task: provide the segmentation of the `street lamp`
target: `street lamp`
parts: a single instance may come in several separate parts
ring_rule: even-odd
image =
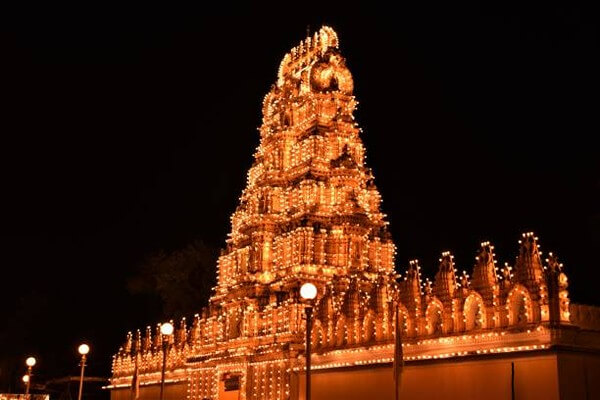
[[[30,386],[32,373],[32,369],[35,365],[37,360],[33,357],[28,357],[25,362],[27,367],[27,373],[23,378],[23,382],[27,383],[26,384],[26,388],[25,395],[29,395]]]
[[[174,333],[174,328],[172,324],[168,322],[161,324],[160,329],[162,336],[162,345],[163,357],[161,377],[160,395],[159,400],[163,400],[164,388],[165,376],[167,353],[170,336]]]
[[[302,284],[300,291],[300,296],[305,301],[306,323],[306,389],[305,400],[311,400],[311,379],[310,375],[311,363],[311,339],[312,321],[313,301],[316,297],[317,293],[317,289],[315,285],[309,282]]]
[[[90,349],[89,345],[85,344],[81,344],[78,348],[78,351],[81,356],[81,360],[80,365],[81,365],[80,380],[79,385],[78,400],[81,400],[82,396],[82,389],[83,385],[84,371],[87,354],[89,353]]]

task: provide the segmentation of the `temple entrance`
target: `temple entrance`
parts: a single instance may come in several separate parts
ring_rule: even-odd
[[[238,400],[241,398],[240,393],[241,386],[241,382],[242,376],[238,373],[225,373],[220,377],[219,384],[219,391],[218,400]]]

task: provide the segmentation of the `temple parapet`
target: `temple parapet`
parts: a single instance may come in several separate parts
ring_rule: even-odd
[[[596,306],[577,304],[571,303],[569,307],[570,315],[570,319],[573,324],[582,329],[600,331],[600,307]]]
[[[512,276],[499,274],[492,245],[488,242],[482,243],[475,259],[472,276],[464,272],[458,280],[453,256],[448,252],[443,252],[434,283],[428,290],[422,279],[418,260],[411,261],[405,276],[360,274],[333,276],[330,282],[321,286],[315,307],[315,319],[312,335],[315,354],[337,354],[338,349],[368,349],[374,346],[388,346],[393,340],[394,306],[399,306],[405,344],[411,346],[408,360],[432,356],[466,355],[470,352],[499,352],[541,349],[552,344],[550,330],[561,326],[577,329],[600,330],[600,308],[569,304],[566,275],[554,254],[543,260],[535,237],[528,232],[520,242],[516,264],[518,272]],[[214,308],[196,316],[190,326],[182,318],[172,340],[173,351],[169,353],[168,365],[173,368],[230,357],[234,349],[245,348],[242,352],[235,350],[235,354],[243,359],[268,360],[273,349],[282,348],[284,343],[298,343],[289,354],[301,355],[304,332],[303,307],[295,290],[284,293],[270,289],[254,300],[247,298],[228,309]],[[138,330],[135,336],[128,334],[126,342],[114,359],[113,371],[115,377],[132,375],[137,357],[141,372],[157,372],[161,366],[160,335],[153,335],[149,326],[144,336]],[[460,350],[445,352],[447,343],[461,343]],[[492,343],[487,348],[481,343]]]

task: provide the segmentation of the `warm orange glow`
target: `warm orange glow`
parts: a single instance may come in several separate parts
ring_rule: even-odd
[[[217,284],[208,305],[188,324],[184,318],[176,328],[169,322],[128,334],[126,343],[114,358],[111,388],[130,386],[135,373],[143,385],[156,384],[162,360],[159,350],[165,335],[173,335],[173,348],[167,358],[168,382],[189,382],[188,399],[218,398],[225,376],[235,376],[240,399],[289,399],[292,372],[305,368],[302,350],[306,326],[302,299],[314,299],[314,369],[392,363],[396,303],[399,307],[406,362],[546,349],[551,344],[551,333],[543,327],[549,322],[569,321],[567,279],[553,255],[544,265],[536,238],[532,233],[523,234],[515,264],[498,269],[492,244],[482,242],[471,273],[457,271],[453,254],[443,251],[434,281],[422,278],[418,260],[410,261],[407,272],[400,280],[395,268],[396,248],[387,229],[386,215],[381,211],[381,198],[371,170],[365,163],[365,151],[354,115],[357,102],[353,95],[353,79],[341,54],[337,35],[330,27],[324,27],[285,55],[279,68],[276,84],[264,98],[260,141],[238,206],[231,218],[231,230],[217,264]]]
[[[36,359],[33,357],[28,357],[26,360],[26,364],[28,367],[32,367],[36,365]]]

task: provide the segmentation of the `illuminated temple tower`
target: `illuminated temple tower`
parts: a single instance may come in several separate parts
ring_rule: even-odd
[[[261,140],[239,204],[231,219],[232,229],[218,262],[218,281],[208,306],[189,323],[184,319],[178,325],[168,352],[165,400],[242,399],[304,399],[303,384],[305,320],[298,288],[308,280],[318,287],[312,334],[315,373],[313,398],[393,398],[392,361],[394,346],[395,304],[400,310],[406,364],[402,390],[407,395],[426,394],[455,367],[457,358],[472,380],[483,379],[488,373],[508,379],[499,388],[488,382],[489,390],[510,394],[511,361],[505,355],[539,364],[524,372],[529,380],[538,378],[537,368],[555,375],[559,357],[549,351],[556,345],[577,347],[581,350],[599,345],[593,322],[581,329],[571,322],[566,277],[552,253],[544,262],[534,234],[523,234],[516,263],[498,270],[492,245],[482,242],[471,277],[457,272],[452,254],[443,252],[434,282],[422,282],[418,261],[411,261],[406,275],[399,280],[395,272],[395,247],[390,237],[371,170],[365,165],[365,151],[354,115],[353,79],[339,51],[337,33],[325,26],[285,55],[279,69],[277,81],[263,101],[263,123],[260,129]],[[113,360],[113,376],[109,385],[114,400],[157,399],[162,363],[160,326],[130,335]],[[571,307],[583,322],[596,311],[583,307]],[[598,357],[586,362],[600,367]],[[522,393],[535,390],[523,383]],[[450,387],[449,398],[461,389]],[[469,362],[477,364],[469,373]],[[557,391],[558,383],[548,384]]]

